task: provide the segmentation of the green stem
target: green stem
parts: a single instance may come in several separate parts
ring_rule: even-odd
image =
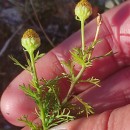
[[[75,78],[75,80],[71,82],[70,88],[67,94],[67,95],[63,101],[62,104],[63,105],[68,101],[71,95],[73,88],[74,90],[75,85],[78,81],[82,75],[85,69],[85,65],[84,67],[83,65],[80,71]]]
[[[85,43],[84,32],[84,22],[86,21],[82,20],[81,21],[81,37],[82,41],[81,39],[82,45],[82,53],[84,54],[85,47]]]
[[[83,65],[80,71],[74,79],[74,81],[71,81],[70,89],[69,90],[66,97],[65,98],[62,103],[63,106],[67,101],[68,101],[71,96],[72,90],[74,89],[75,85],[78,81],[83,73],[85,69],[85,65],[84,67]],[[82,52],[84,56],[85,47],[85,43],[84,32],[84,22],[86,21],[82,20],[81,21],[81,36],[82,48]]]
[[[34,52],[30,51],[32,52],[29,52],[29,54],[31,62],[32,73],[33,81],[32,79],[34,86],[34,87],[40,95],[39,83],[38,85],[38,79],[36,71],[35,63],[34,56]]]
[[[58,96],[54,90],[53,88],[53,92],[57,101],[57,102],[60,107],[60,101]]]
[[[42,103],[41,102],[41,101],[38,102],[40,103],[39,106],[40,114],[40,118],[42,122],[43,128],[43,130],[48,130],[46,126],[45,119],[45,108],[44,108]]]
[[[38,87],[38,80],[36,70],[34,57],[34,53],[32,52],[29,53],[31,61],[31,65],[33,73],[32,72],[33,79],[35,82],[36,87]]]
[[[33,82],[34,80],[33,84],[34,82],[34,88],[36,88],[36,89],[38,93],[38,94],[42,95],[42,92],[40,88],[39,89],[39,84],[37,75],[36,71],[35,62],[34,56],[34,52],[29,52],[31,62],[32,72]],[[47,129],[45,121],[45,116],[44,112],[45,114],[44,110],[46,109],[43,108],[43,104],[40,98],[39,99],[37,102],[38,107],[40,112],[40,117],[42,122],[43,128],[44,130],[48,130]]]

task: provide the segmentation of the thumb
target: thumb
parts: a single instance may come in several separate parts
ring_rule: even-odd
[[[129,114],[130,109],[130,105],[128,105],[114,110],[112,111],[108,111],[101,113],[102,114],[92,116],[88,118],[83,118],[72,121],[71,122],[60,125],[49,130],[130,130],[130,122],[129,124],[130,118],[130,112]]]

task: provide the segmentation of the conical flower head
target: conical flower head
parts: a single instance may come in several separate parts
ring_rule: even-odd
[[[33,52],[40,46],[41,42],[39,35],[32,29],[28,29],[23,35],[22,40],[21,38],[21,42],[22,46],[27,50],[25,51],[32,52]]]
[[[84,20],[85,21],[92,13],[92,7],[90,3],[86,0],[82,0],[76,5],[75,10],[75,14],[77,18],[81,21]]]

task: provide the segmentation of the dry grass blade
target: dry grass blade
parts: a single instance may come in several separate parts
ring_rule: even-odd
[[[54,46],[54,44],[53,43],[48,36],[44,30],[43,26],[42,26],[37,14],[35,10],[35,8],[33,4],[33,2],[34,1],[30,0],[30,3],[34,12],[34,14],[39,25],[39,26],[41,29],[45,37],[53,48]]]

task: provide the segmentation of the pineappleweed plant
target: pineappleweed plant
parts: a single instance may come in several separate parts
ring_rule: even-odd
[[[98,14],[97,19],[97,27],[95,37],[93,41],[90,45],[86,47],[85,45],[84,30],[84,26],[85,22],[89,17],[92,13],[92,8],[90,3],[86,0],[82,0],[76,5],[75,9],[75,13],[76,19],[77,20],[81,23],[81,47],[79,48],[74,48],[70,50],[71,58],[67,61],[61,61],[62,66],[66,67],[69,71],[69,73],[63,73],[59,76],[58,76],[53,79],[49,80],[43,79],[45,78],[39,79],[38,78],[35,65],[36,61],[43,56],[45,55],[43,54],[39,54],[39,51],[35,54],[36,49],[40,46],[41,42],[39,35],[33,30],[32,29],[28,29],[23,35],[21,42],[25,52],[28,53],[29,58],[27,58],[27,66],[22,65],[20,62],[11,56],[9,57],[16,63],[14,64],[18,65],[31,74],[32,78],[32,79],[28,85],[20,85],[20,87],[25,94],[32,98],[35,102],[37,106],[35,110],[36,116],[40,119],[41,123],[40,124],[29,121],[27,115],[23,115],[20,119],[17,120],[24,122],[27,126],[29,126],[31,130],[49,130],[50,128],[58,125],[65,122],[68,122],[75,119],[77,115],[79,115],[85,113],[87,117],[92,114],[94,113],[93,109],[89,104],[85,102],[79,97],[75,95],[73,95],[73,91],[76,84],[83,82],[87,82],[95,85],[99,87],[100,87],[100,80],[93,77],[84,80],[83,81],[82,76],[85,70],[91,67],[93,62],[99,58],[101,58],[107,56],[111,54],[111,51],[106,54],[102,56],[96,57],[92,57],[93,51],[95,47],[100,41],[99,39],[98,41],[98,35],[102,19],[100,14]],[[70,83],[70,87],[66,96],[62,101],[59,98],[59,93],[60,93],[59,89],[60,87],[58,81],[64,78],[68,79]],[[71,98],[74,98],[82,104],[82,107],[78,106],[76,106],[76,104],[71,103]],[[81,68],[79,72],[75,74],[74,69],[75,65],[77,65]],[[70,111],[76,111],[76,116],[72,115]]]

